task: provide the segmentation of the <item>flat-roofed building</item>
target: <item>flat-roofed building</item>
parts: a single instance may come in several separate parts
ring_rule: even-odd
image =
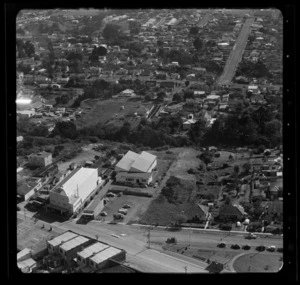
[[[77,261],[79,265],[85,266],[89,266],[89,258],[91,258],[100,252],[108,248],[110,246],[99,242],[97,242],[87,247],[83,250],[79,252],[77,252]]]
[[[44,167],[52,163],[52,154],[44,151],[34,154],[32,154],[28,156],[29,165],[34,166],[39,166]]]
[[[128,151],[124,157],[118,162],[115,168],[116,176],[116,181],[121,182],[129,182],[136,183],[149,184],[153,179],[153,170],[157,165],[157,158],[156,156],[144,151],[140,154],[130,151]]]
[[[64,233],[58,236],[51,240],[48,240],[47,243],[48,252],[51,253],[58,253],[59,246],[64,243],[78,236],[79,235],[72,232],[67,231],[67,232]]]
[[[87,246],[93,242],[93,240],[87,238],[82,236],[78,236],[74,238],[73,238],[68,241],[64,243],[59,246],[58,253],[68,262],[75,258],[77,254],[77,252],[82,250],[83,248]]]
[[[101,251],[94,256],[90,258],[89,259],[89,266],[95,270],[104,268],[109,266],[111,262],[110,263],[111,258],[112,260],[120,262],[125,261],[126,256],[126,252],[123,250],[112,247],[108,247],[110,248],[105,249],[102,251]]]
[[[98,175],[98,169],[86,168],[83,167],[75,169],[65,178],[54,187],[50,193],[49,197],[50,199],[50,203],[47,207],[55,211],[59,211],[61,213],[67,213],[72,214],[77,212],[84,207],[85,204],[90,201],[93,195],[97,191],[97,187],[101,179]]]

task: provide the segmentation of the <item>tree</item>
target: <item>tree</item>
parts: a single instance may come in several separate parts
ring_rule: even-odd
[[[239,174],[240,170],[239,166],[238,165],[234,165],[234,170],[233,168],[234,172],[234,173]]]
[[[117,40],[120,36],[121,34],[120,30],[120,26],[113,24],[107,24],[103,30],[102,33],[102,35],[106,40],[111,41]]]
[[[164,42],[163,41],[159,39],[158,41],[157,39],[157,45],[158,47],[162,47],[164,44]]]
[[[206,152],[203,152],[198,156],[197,157],[204,162],[206,166],[210,163],[211,163],[213,158],[212,154],[208,151],[204,151]]]
[[[183,100],[183,96],[181,94],[177,93],[176,92],[173,96],[172,101],[178,102],[182,102]]]
[[[195,26],[194,26],[190,28],[189,33],[190,35],[195,36],[198,34],[199,30],[199,28]]]
[[[166,96],[166,93],[164,91],[160,91],[157,95],[157,99],[160,101],[163,101]]]
[[[72,122],[66,122],[62,121],[57,123],[54,130],[53,131],[53,135],[59,135],[62,137],[73,139],[77,137],[77,132],[76,125]]]
[[[199,51],[203,48],[203,44],[202,40],[198,37],[194,40],[193,44],[196,50]]]
[[[251,163],[247,162],[243,164],[242,167],[245,173],[249,173],[250,170],[252,166],[251,167]]]

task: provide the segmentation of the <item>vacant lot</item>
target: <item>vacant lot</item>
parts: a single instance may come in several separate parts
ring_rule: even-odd
[[[79,153],[73,158],[64,162],[61,162],[61,160],[58,164],[58,167],[60,171],[66,171],[64,170],[68,169],[69,165],[74,162],[75,163],[78,165],[84,165],[86,161],[90,161],[94,159],[96,155],[101,156],[103,156],[103,153],[98,151],[94,151],[93,149],[88,148],[88,145],[84,146],[82,146],[82,152]]]
[[[198,247],[186,247],[186,244],[177,244],[175,245],[165,245],[164,248],[165,249],[175,252],[181,253],[181,254],[207,262],[207,260],[214,261],[222,263],[224,263],[228,261],[238,254],[237,252],[226,250],[227,251],[221,250],[215,250],[205,249],[207,250],[196,248]]]
[[[91,126],[100,123],[104,124],[113,119],[117,117],[118,119],[132,116],[136,113],[143,115],[151,108],[151,104],[142,105],[140,101],[118,100],[106,100],[102,101],[98,100],[87,100],[82,103],[81,107],[85,108],[89,107],[92,108],[90,112],[84,115],[76,121],[77,128],[81,128],[85,126]],[[124,106],[124,110],[121,109],[122,106]]]
[[[264,254],[266,253],[259,254],[255,253],[257,254],[248,254],[237,258],[233,265],[234,269],[238,272],[278,272],[278,271],[282,264],[282,260],[281,262],[280,259],[282,255],[280,254]]]
[[[166,197],[161,194],[152,201],[147,210],[142,216],[140,222],[143,223],[150,224],[169,225],[173,223],[179,222],[180,223],[186,220],[191,218],[199,212],[195,197],[196,191],[196,186],[194,181],[185,180],[181,180],[178,184],[173,186],[172,188],[174,192],[172,200],[169,201]]]

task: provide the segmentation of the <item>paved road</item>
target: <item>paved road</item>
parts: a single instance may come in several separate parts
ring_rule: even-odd
[[[252,17],[251,18],[247,18],[245,22],[238,38],[228,58],[223,72],[218,81],[218,85],[229,85],[232,80],[235,74],[236,70],[237,67],[242,57],[245,48],[247,44],[247,40],[250,32],[251,30],[251,26],[256,18]]]

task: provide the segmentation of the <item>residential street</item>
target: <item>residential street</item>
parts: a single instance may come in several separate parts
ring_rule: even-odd
[[[219,86],[220,85],[225,85],[230,84],[235,74],[236,70],[237,67],[242,57],[245,48],[247,44],[247,42],[248,36],[251,30],[251,26],[254,22],[255,18],[251,17],[252,18],[247,18],[243,26],[239,36],[228,58],[223,72],[218,81]]]

